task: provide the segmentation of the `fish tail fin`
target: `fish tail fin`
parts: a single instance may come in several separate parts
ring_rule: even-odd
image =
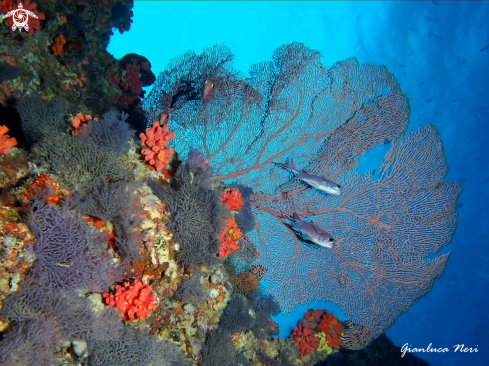
[[[283,168],[288,170],[290,169],[288,165],[281,163],[279,163],[275,162],[274,164],[279,166]]]
[[[293,158],[290,158],[289,165],[288,164],[289,168],[290,169],[295,172],[297,172],[297,169],[294,167]]]
[[[295,212],[294,211],[292,218],[294,220],[298,222],[302,221],[301,220],[297,213]]]

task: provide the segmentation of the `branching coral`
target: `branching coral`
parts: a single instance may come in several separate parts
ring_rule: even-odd
[[[104,293],[103,295],[106,305],[115,307],[120,312],[123,319],[132,321],[136,319],[143,319],[149,316],[151,310],[154,310],[157,306],[152,302],[157,299],[155,295],[151,295],[152,289],[150,286],[143,284],[140,280],[135,279],[131,286],[130,282],[124,282],[124,287],[117,285],[115,294]]]

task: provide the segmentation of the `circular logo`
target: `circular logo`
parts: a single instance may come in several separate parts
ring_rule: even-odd
[[[18,8],[7,13],[4,18],[7,18],[12,17],[13,21],[12,30],[15,31],[18,27],[19,31],[24,28],[27,32],[29,29],[28,20],[29,16],[31,16],[35,18],[38,18],[36,14],[29,10],[24,9],[22,3],[19,3]]]

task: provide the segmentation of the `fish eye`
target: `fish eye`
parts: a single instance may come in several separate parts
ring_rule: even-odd
[[[328,240],[329,242],[333,242],[334,240],[334,239],[330,237]]]
[[[338,188],[342,188],[341,187],[339,184],[336,184],[337,189]]]

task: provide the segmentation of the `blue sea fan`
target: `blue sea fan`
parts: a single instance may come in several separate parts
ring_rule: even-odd
[[[107,237],[89,228],[83,220],[70,214],[66,206],[61,207],[53,205],[34,203],[28,219],[28,225],[35,238],[33,250],[36,258],[31,275],[36,278],[42,286],[63,289],[86,289],[99,292],[105,291],[111,284],[122,278],[121,271],[114,263],[105,250],[107,242]]]

